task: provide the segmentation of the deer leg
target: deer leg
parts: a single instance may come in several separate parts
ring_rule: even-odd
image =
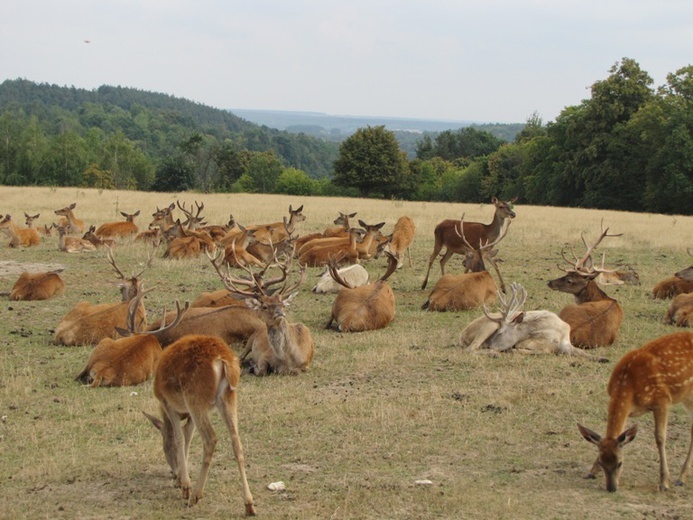
[[[203,413],[193,417],[196,427],[199,431],[203,444],[203,459],[199,475],[194,488],[189,496],[188,503],[189,507],[194,505],[202,498],[204,488],[211,464],[212,456],[214,452],[217,441],[215,433],[207,413]]]
[[[445,253],[440,260],[441,276],[445,275],[445,265],[450,258],[451,258],[454,253],[454,252],[449,249],[447,249]]]
[[[425,279],[422,285],[422,289],[425,289],[427,284],[430,272],[432,265],[440,252],[442,246],[436,238],[436,244],[435,242],[433,252],[431,255],[429,261]]]
[[[687,456],[684,463],[678,480],[677,479],[676,485],[681,486],[685,484],[687,480],[691,464],[693,457],[693,424],[691,427],[691,439],[689,445]]]
[[[165,403],[162,403],[161,407],[165,414],[167,419],[170,423],[173,441],[172,445],[166,448],[174,451],[172,459],[176,461],[175,476],[177,485],[181,486],[183,498],[189,499],[191,483],[188,472],[184,441],[184,434],[181,425],[181,420],[178,414]]]
[[[666,404],[662,404],[660,407],[653,410],[655,421],[655,440],[659,452],[660,464],[660,469],[659,490],[664,491],[668,490],[670,482],[670,478],[666,454],[666,438],[667,430],[668,408]]]
[[[193,433],[194,433],[195,427],[193,420],[189,417],[182,428],[184,440],[184,454],[186,462],[186,468],[189,458],[189,450]]]
[[[220,399],[217,406],[223,418],[231,437],[234,454],[238,466],[241,479],[242,490],[246,513],[246,516],[255,516],[255,511],[253,498],[248,484],[245,467],[243,449],[238,430],[237,405],[237,395],[235,391],[229,394],[225,399]]]

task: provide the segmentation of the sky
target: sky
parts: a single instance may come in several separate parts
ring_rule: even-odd
[[[654,81],[654,87],[665,84],[667,75],[693,63],[693,1],[681,0],[337,0],[2,0],[0,7],[0,80],[18,79],[93,90],[102,85],[129,87],[189,99],[212,107],[319,112],[334,115],[394,117],[490,123],[522,123],[535,114],[544,122],[554,121],[564,108],[589,98],[591,85],[608,77],[610,69],[624,57],[635,60]]]

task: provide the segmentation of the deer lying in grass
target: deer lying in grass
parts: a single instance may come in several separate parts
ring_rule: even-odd
[[[570,341],[570,326],[553,313],[545,310],[521,311],[527,297],[525,289],[519,284],[513,283],[510,287],[510,294],[506,295],[499,290],[500,313],[490,313],[487,308],[483,307],[484,316],[475,319],[463,329],[459,339],[459,345],[472,351],[480,349],[488,349],[493,352],[504,352],[513,351],[526,354],[554,354],[573,355],[596,361],[607,362],[606,358],[594,356],[572,345]]]
[[[9,247],[15,248],[18,247],[28,247],[40,244],[40,236],[36,229],[30,228],[20,228],[16,226],[12,220],[11,215],[7,214],[0,221],[0,231],[6,234],[10,238]]]
[[[599,448],[599,455],[587,477],[595,478],[601,466],[606,479],[606,489],[611,492],[617,491],[623,460],[622,448],[633,440],[637,432],[637,424],[625,429],[627,417],[637,417],[650,411],[654,414],[655,430],[655,439],[659,454],[659,491],[666,491],[670,485],[670,477],[666,454],[667,423],[669,408],[672,404],[683,403],[689,414],[693,414],[693,332],[680,332],[655,339],[638,349],[633,350],[624,355],[615,367],[610,377],[607,390],[610,397],[606,433],[603,437],[578,423],[578,429],[585,439]],[[693,457],[693,429],[691,429],[691,437],[686,458],[676,485],[682,485],[686,482]]]
[[[58,269],[54,271],[34,273],[23,272],[12,288],[9,296],[10,300],[17,301],[45,300],[63,294],[66,286],[59,274],[64,269]]]
[[[219,411],[230,434],[234,453],[239,470],[246,516],[255,516],[255,509],[253,499],[247,480],[243,450],[238,430],[237,403],[237,390],[240,377],[240,371],[238,359],[228,346],[218,337],[195,335],[184,337],[164,350],[157,366],[153,386],[154,394],[160,403],[162,420],[145,412],[145,415],[162,434],[164,454],[178,485],[182,488],[182,497],[188,500],[188,506],[194,506],[202,497],[217,439],[208,414],[213,407]],[[202,463],[196,484],[193,489],[188,470],[189,447],[195,429],[199,430],[203,443]]]
[[[138,233],[139,229],[133,220],[140,214],[139,210],[132,214],[128,214],[121,211],[120,213],[126,220],[124,221],[108,222],[101,225],[95,230],[95,235],[101,239],[121,239],[130,237]]]
[[[285,260],[280,262],[275,256],[275,264],[281,271],[281,276],[268,280],[263,277],[267,270],[263,270],[261,278],[248,267],[243,267],[249,275],[249,279],[242,279],[232,276],[229,270],[223,273],[219,262],[211,259],[226,289],[236,297],[244,299],[247,306],[258,314],[264,324],[251,335],[241,356],[243,362],[249,354],[252,359],[252,372],[259,377],[271,373],[295,375],[306,370],[311,363],[314,353],[314,341],[309,329],[302,323],[288,323],[285,312],[290,303],[298,293],[298,289],[305,279],[306,271],[305,265],[301,267],[298,281],[287,287],[287,279],[291,264],[292,255],[286,255]],[[281,288],[270,292],[270,287],[284,281]]]
[[[600,285],[639,285],[641,284],[638,273],[629,265],[626,270],[617,270],[602,272],[601,271],[594,281]]]
[[[341,279],[347,283],[349,287],[358,287],[367,284],[369,279],[369,273],[361,264],[353,264],[338,269],[338,274]],[[329,268],[324,270],[315,286],[312,288],[312,292],[320,294],[333,293],[338,293],[344,286],[336,281],[330,272]]]
[[[58,226],[57,229],[59,237],[58,244],[58,250],[68,253],[77,253],[94,251],[98,248],[93,243],[86,239],[67,236],[68,234],[68,228],[64,226]]]
[[[76,234],[84,232],[85,225],[83,220],[76,218],[73,211],[76,206],[76,202],[70,205],[55,211],[54,213],[62,217],[58,223],[58,226],[66,228],[66,234]]]
[[[498,251],[493,249],[505,236],[510,225],[509,222],[505,229],[493,242],[474,247],[469,244],[464,236],[463,219],[459,227],[460,236],[470,249],[465,255],[463,262],[466,272],[458,275],[446,274],[439,279],[422,308],[431,311],[455,311],[472,309],[495,302],[498,288],[490,273],[486,269],[484,258],[493,265],[500,279],[502,290],[506,291],[496,263],[495,258]]]
[[[295,242],[296,250],[296,257],[301,255],[303,246],[314,240],[320,240],[326,238],[341,238],[348,237],[351,228],[349,219],[355,217],[357,213],[346,214],[346,213],[339,212],[339,216],[332,222],[337,226],[331,227],[327,227],[322,233],[315,233],[297,238]]]
[[[689,327],[693,326],[693,293],[682,293],[675,296],[669,306],[664,321],[668,324],[673,324],[680,327]],[[676,273],[675,277],[683,281],[693,281],[693,266]]]
[[[681,294],[693,293],[693,277],[689,273],[693,272],[693,266],[689,267],[676,273],[675,275],[660,282],[653,288],[653,298],[658,299],[669,299]]]
[[[102,339],[90,353],[86,366],[74,379],[92,387],[107,386],[131,386],[140,384],[149,379],[153,373],[162,351],[162,347],[157,337],[168,329],[177,326],[189,306],[187,302],[182,309],[176,300],[176,318],[167,325],[162,324],[161,328],[150,332],[141,332],[137,325],[137,311],[140,307],[143,296],[153,289],[144,290],[141,285],[139,294],[128,305],[127,330],[117,329],[122,337],[117,339],[107,338]]]
[[[97,249],[104,247],[112,248],[115,244],[115,240],[108,238],[101,238],[96,235],[96,230],[95,226],[90,226],[87,232],[82,236],[82,240],[88,241],[94,245]]]
[[[332,261],[329,265],[330,272],[335,281],[345,286],[336,296],[326,328],[331,328],[334,321],[338,330],[344,332],[358,332],[383,328],[393,321],[396,313],[396,305],[394,293],[386,281],[397,268],[397,259],[390,253],[386,253],[388,260],[388,266],[386,271],[377,281],[358,287],[353,287],[340,277],[336,261]]]
[[[108,260],[121,281],[120,285],[122,301],[118,303],[92,304],[86,301],[81,302],[75,305],[60,322],[56,328],[54,336],[54,343],[67,346],[78,345],[97,344],[104,338],[109,337],[114,338],[118,337],[117,327],[124,328],[127,323],[128,309],[130,301],[137,296],[140,290],[140,277],[151,264],[151,258],[143,270],[129,278],[124,275],[116,263],[111,250],[108,249]],[[146,323],[146,315],[144,306],[140,305],[137,309],[137,327],[143,327]]]
[[[411,268],[412,264],[410,248],[415,236],[416,228],[412,219],[407,216],[401,216],[396,222],[392,233],[384,250],[392,253],[398,261],[398,268],[403,267],[403,261],[404,251],[408,253],[409,267]]]
[[[461,254],[466,254],[468,248],[461,239],[456,229],[462,221],[446,219],[438,224],[434,231],[434,248],[429,260],[426,276],[422,285],[422,289],[426,288],[432,264],[445,246],[446,251],[440,260],[441,275],[445,274],[445,265],[454,253]],[[492,201],[495,207],[494,217],[491,223],[485,224],[474,222],[464,222],[464,234],[470,244],[477,244],[481,245],[488,242],[493,242],[501,233],[505,220],[514,218],[516,214],[513,210],[513,204],[517,198],[504,202],[494,197]]]
[[[594,280],[605,269],[593,267],[591,254],[600,242],[607,236],[613,237],[618,235],[608,235],[608,228],[604,229],[602,224],[602,231],[599,237],[592,245],[587,245],[583,235],[583,242],[587,249],[585,255],[579,259],[573,254],[575,261],[573,268],[565,271],[567,275],[551,281],[547,284],[551,289],[575,295],[575,304],[566,306],[559,314],[560,318],[568,323],[571,328],[571,340],[574,345],[583,348],[591,348],[613,344],[617,337],[623,318],[623,311],[618,302],[601,290]],[[565,256],[565,247],[561,254],[566,262],[571,263]]]

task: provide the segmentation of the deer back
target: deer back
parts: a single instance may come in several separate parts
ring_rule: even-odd
[[[10,300],[16,301],[21,300],[45,300],[63,294],[65,290],[65,284],[59,274],[62,269],[50,272],[44,272],[31,274],[27,272],[23,272],[12,288],[10,295]]]

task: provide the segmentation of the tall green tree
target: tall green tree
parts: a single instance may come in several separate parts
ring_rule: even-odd
[[[368,127],[359,129],[341,144],[339,157],[334,164],[334,174],[333,181],[337,186],[357,188],[361,196],[368,197],[372,196],[390,198],[394,196],[401,196],[409,186],[409,167],[405,154],[401,150],[393,132],[387,130],[382,126]]]

